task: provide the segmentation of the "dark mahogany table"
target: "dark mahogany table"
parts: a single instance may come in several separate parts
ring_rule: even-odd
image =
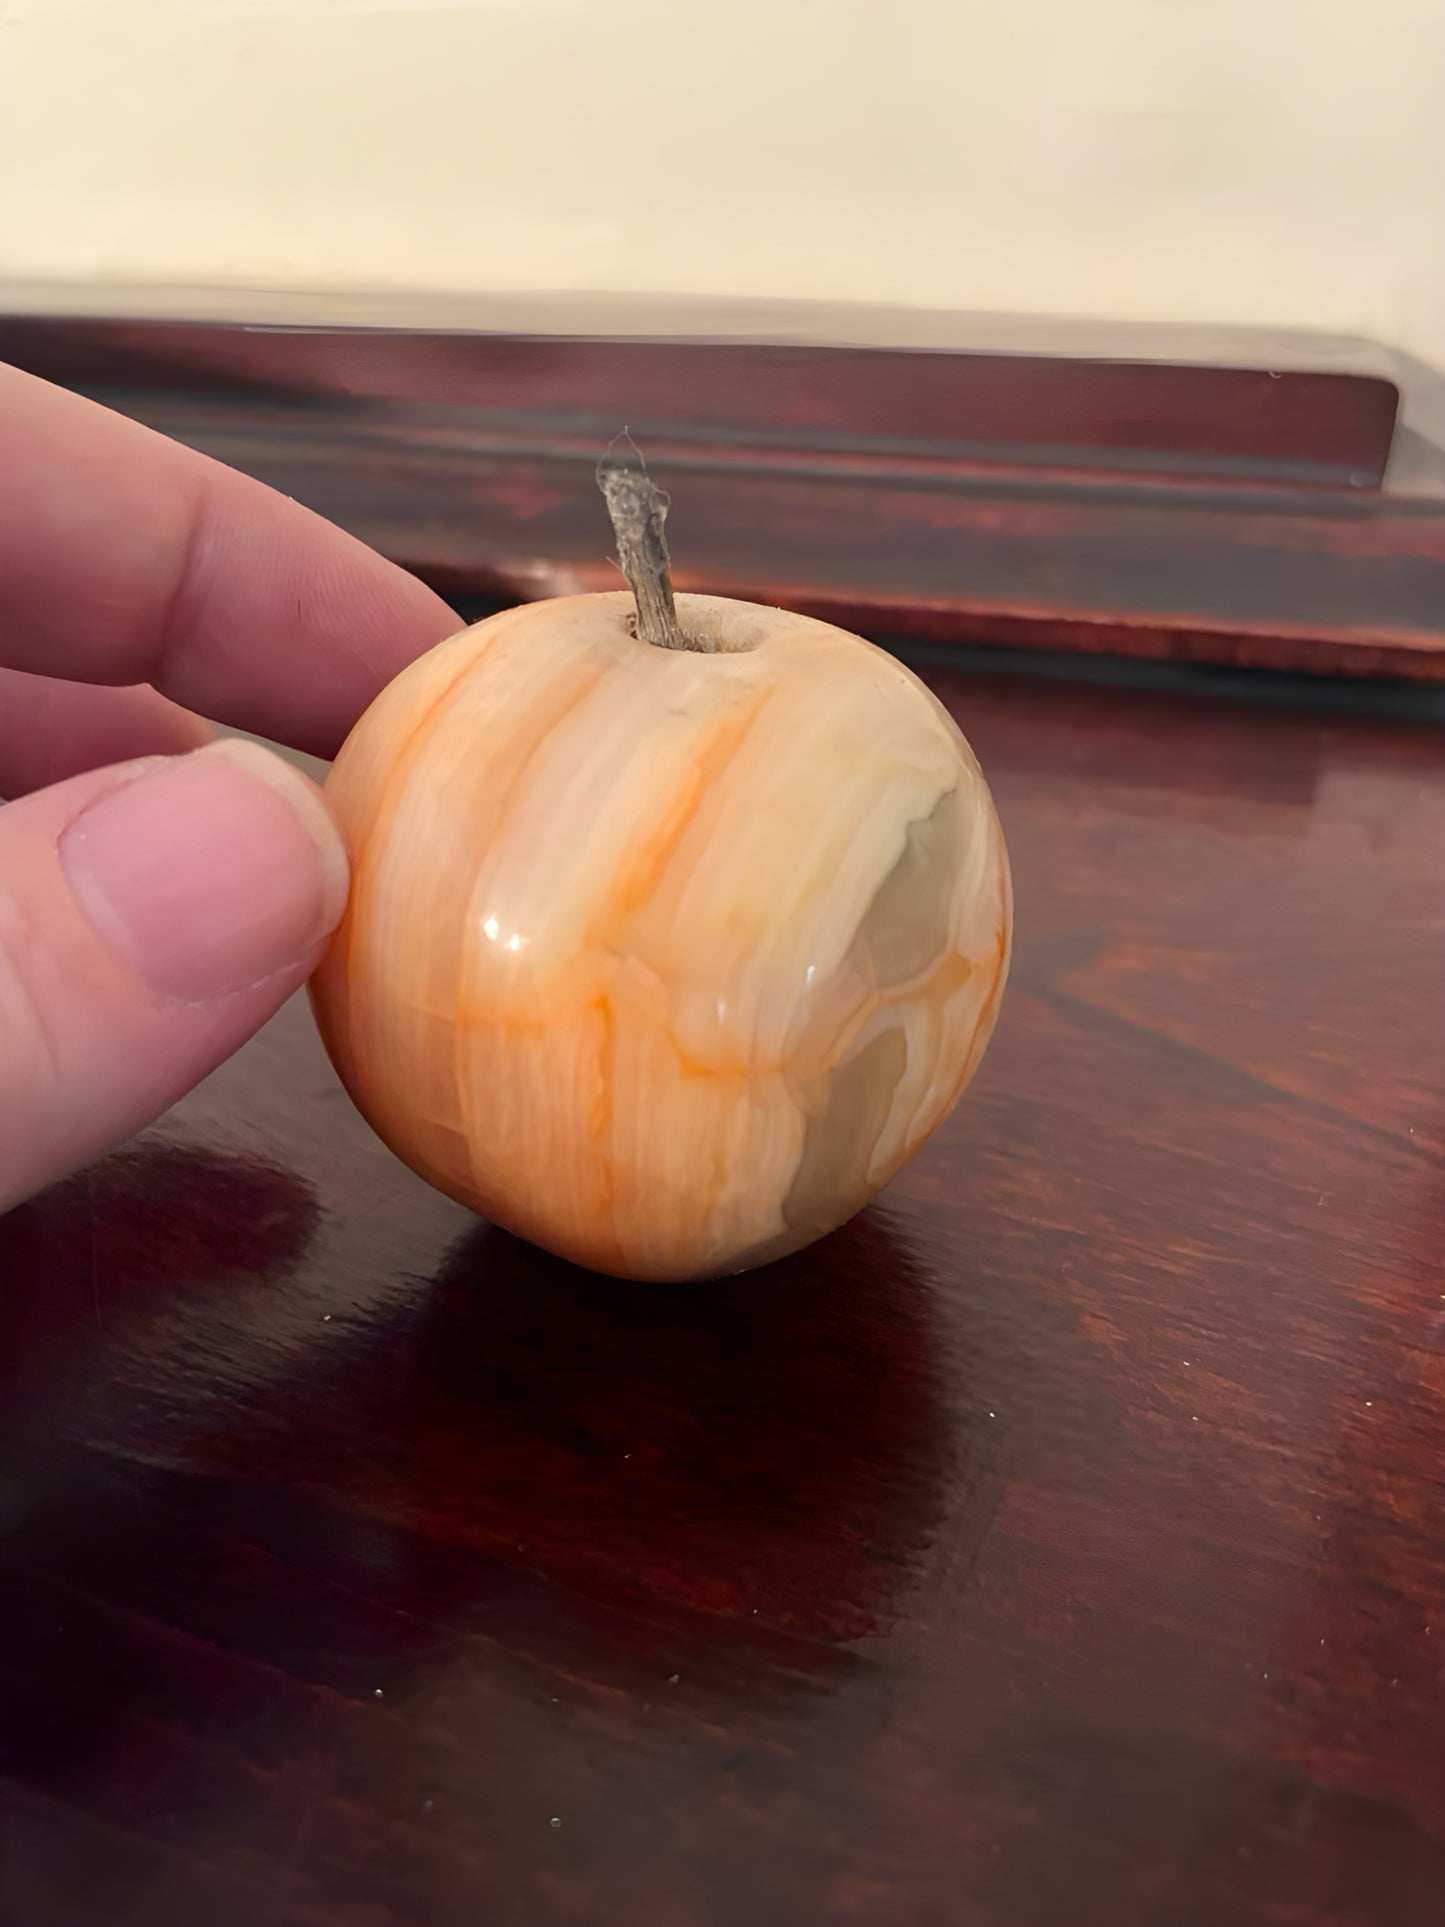
[[[805,1927],[827,1921],[908,1927],[1437,1927],[1445,1917],[1445,1024],[1445,737],[1436,726],[958,672],[938,676],[994,781],[1013,853],[1019,909],[1016,971],[992,1053],[954,1120],[869,1213],[814,1252],[746,1282],[689,1291],[629,1288],[579,1275],[479,1225],[395,1165],[347,1106],[298,1004],[148,1138],[0,1224],[5,1442],[0,1463],[0,1914],[7,1927]]]

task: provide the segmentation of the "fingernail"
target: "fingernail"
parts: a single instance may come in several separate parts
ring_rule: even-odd
[[[194,1003],[222,997],[296,965],[313,951],[340,919],[349,881],[342,841],[313,786],[280,758],[250,742],[226,740],[159,763],[99,799],[67,828],[59,842],[60,859],[76,903],[104,944],[154,992]]]

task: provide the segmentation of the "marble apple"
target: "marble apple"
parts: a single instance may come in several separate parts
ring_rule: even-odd
[[[404,670],[360,719],[331,770],[325,792],[353,855],[350,907],[312,983],[313,1006],[329,1053],[356,1106],[395,1153],[435,1186],[518,1235],[588,1268],[634,1279],[681,1281],[738,1272],[799,1249],[853,1215],[946,1118],[977,1066],[995,1022],[1010,959],[1012,901],[1003,834],[981,769],[947,710],[906,666],[866,641],[816,620],[751,603],[671,592],[661,531],[666,499],[634,477],[607,492],[632,589],[522,605],[468,628]]]

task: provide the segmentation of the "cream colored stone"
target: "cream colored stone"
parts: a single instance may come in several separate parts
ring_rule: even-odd
[[[1008,965],[1012,904],[1003,839],[985,780],[950,716],[907,668],[866,642],[806,617],[708,597],[678,597],[683,628],[708,632],[718,653],[657,650],[631,635],[631,597],[619,592],[526,605],[468,629],[402,673],[357,724],[326,784],[355,862],[350,910],[312,986],[321,1033],[354,1101],[394,1151],[439,1188],[534,1242],[602,1272],[672,1281],[735,1271],[796,1249],[851,1216],[943,1120],[974,1070],[992,1028]]]

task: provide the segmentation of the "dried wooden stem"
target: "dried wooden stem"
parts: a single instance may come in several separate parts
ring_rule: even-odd
[[[598,463],[597,483],[606,501],[618,549],[618,559],[636,604],[636,634],[653,646],[709,652],[712,645],[704,638],[685,635],[678,621],[670,576],[670,560],[663,529],[670,498],[650,480],[634,447],[629,454],[618,453],[615,443]]]

